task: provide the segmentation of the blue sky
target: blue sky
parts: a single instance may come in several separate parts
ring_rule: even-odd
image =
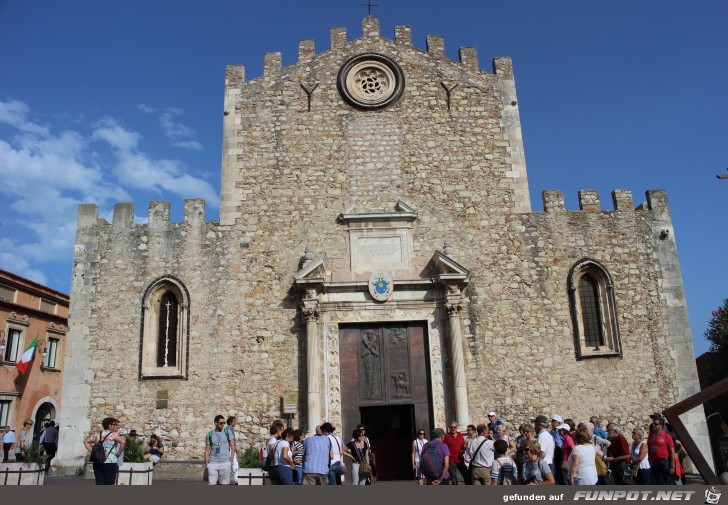
[[[248,80],[261,75],[264,52],[282,51],[284,65],[296,62],[298,40],[314,38],[317,52],[329,49],[329,28],[346,25],[349,40],[361,36],[362,1],[156,1],[0,0],[0,267],[69,293],[77,204],[99,203],[101,216],[110,219],[114,201],[133,201],[139,221],[146,219],[149,200],[171,200],[173,220],[181,220],[184,198],[205,197],[208,219],[218,219],[224,77],[226,64],[244,64]],[[533,209],[542,211],[541,192],[546,189],[563,189],[568,209],[576,210],[578,189],[599,189],[603,207],[610,210],[612,189],[631,189],[638,205],[649,188],[668,190],[697,356],[709,348],[702,336],[711,313],[728,295],[728,239],[725,222],[728,208],[728,181],[714,178],[728,169],[728,3],[723,0],[676,1],[672,0],[554,1],[433,1],[375,0],[374,15],[380,19],[383,36],[393,38],[394,25],[412,26],[414,46],[424,49],[426,35],[444,35],[447,55],[456,60],[459,46],[477,46],[481,68],[489,71],[493,56],[513,57]]]

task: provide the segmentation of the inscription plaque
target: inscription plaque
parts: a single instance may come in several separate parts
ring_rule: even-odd
[[[403,243],[404,237],[398,235],[396,236],[356,236],[353,245],[353,266],[355,271],[360,271],[373,270],[377,268],[385,268],[394,269],[407,267],[407,262],[405,256],[405,247]]]

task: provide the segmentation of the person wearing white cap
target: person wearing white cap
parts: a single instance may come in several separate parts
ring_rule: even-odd
[[[490,411],[488,414],[489,423],[488,421],[488,427],[493,436],[494,440],[498,439],[499,435],[498,434],[498,426],[505,425],[503,421],[499,419],[495,411]]]
[[[553,462],[554,466],[554,476],[556,483],[561,485],[566,484],[566,482],[563,476],[562,467],[563,462],[566,460],[562,450],[563,438],[559,431],[558,427],[563,424],[563,418],[557,414],[551,416],[551,428],[550,432],[554,440],[555,446]]]
[[[562,453],[562,476],[565,482],[568,482],[570,478],[568,461],[575,444],[570,434],[571,430],[571,426],[565,423],[564,423],[556,427],[562,439],[561,451]]]

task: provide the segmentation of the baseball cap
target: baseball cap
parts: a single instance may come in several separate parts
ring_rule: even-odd
[[[488,414],[489,418],[491,416],[497,416],[496,412],[492,411],[491,410]]]
[[[541,415],[537,417],[534,422],[544,424],[548,423],[549,421],[547,417],[543,415]]]
[[[658,419],[661,421],[665,420],[664,419],[664,418],[660,413],[656,412],[651,415],[650,416],[651,419],[656,420],[654,419]]]
[[[436,428],[431,431],[431,438],[436,439],[434,438],[439,438],[445,435],[445,431],[441,428]]]
[[[561,424],[558,426],[557,427],[558,430],[562,430],[563,429],[567,431],[571,431],[571,427],[567,424],[563,423],[565,424]]]
[[[559,415],[556,414],[552,416],[551,419],[552,420],[556,421],[560,423],[563,423],[563,418]]]

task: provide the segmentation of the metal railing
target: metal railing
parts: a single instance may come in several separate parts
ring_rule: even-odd
[[[151,485],[152,477],[152,473],[154,469],[152,465],[152,467],[142,470],[136,470],[130,466],[128,470],[124,469],[123,471],[120,469],[117,474],[116,485],[133,485],[133,479],[135,475],[142,475],[146,474],[146,486],[147,485]],[[128,474],[128,483],[121,481],[123,474],[123,479],[126,480],[126,474]],[[141,485],[145,485],[145,484],[138,484]]]
[[[269,485],[270,478],[267,473],[257,474],[250,473],[246,476],[242,475],[238,475],[238,485],[257,485],[257,481],[260,480],[262,485]],[[246,484],[242,484],[243,480],[248,482]],[[255,480],[256,484],[252,484]]]
[[[3,485],[21,485],[22,480],[24,475],[28,475],[35,474],[35,482],[31,483],[34,485],[39,485],[44,473],[44,469],[41,467],[34,469],[24,469],[22,465],[19,470],[12,470],[6,467],[5,469],[1,471],[3,481]],[[13,474],[18,474],[17,482],[15,483],[9,481],[11,475],[15,475]],[[27,484],[31,484],[30,482]]]

